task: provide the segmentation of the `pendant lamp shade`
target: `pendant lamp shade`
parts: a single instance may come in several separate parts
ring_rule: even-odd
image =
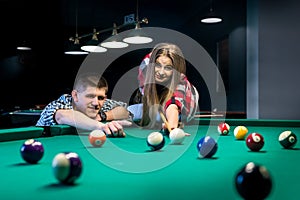
[[[152,38],[147,36],[140,26],[140,22],[137,22],[136,26],[134,30],[130,31],[127,37],[122,40],[125,42],[131,44],[146,44],[152,42],[153,40]],[[148,19],[143,19],[146,20]]]

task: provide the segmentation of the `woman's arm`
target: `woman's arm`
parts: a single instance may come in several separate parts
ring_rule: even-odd
[[[170,129],[173,129],[178,127],[179,119],[179,112],[178,108],[176,104],[171,104],[167,107],[166,112],[166,116],[169,126]]]

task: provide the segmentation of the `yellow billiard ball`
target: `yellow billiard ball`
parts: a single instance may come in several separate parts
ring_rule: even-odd
[[[234,130],[234,135],[237,140],[244,140],[247,133],[248,133],[248,129],[244,126],[237,126]]]

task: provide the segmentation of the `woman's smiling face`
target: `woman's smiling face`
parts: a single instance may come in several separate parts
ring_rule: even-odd
[[[161,84],[168,82],[171,78],[173,74],[173,65],[172,61],[169,57],[162,55],[156,59],[155,68],[155,79],[156,83]]]

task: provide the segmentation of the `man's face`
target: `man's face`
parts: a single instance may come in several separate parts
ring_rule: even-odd
[[[85,114],[89,117],[95,119],[97,115],[104,103],[106,98],[105,89],[99,89],[95,87],[87,87],[87,89],[86,90],[81,92],[75,91],[75,95],[73,95],[74,102],[76,109],[77,110]]]

